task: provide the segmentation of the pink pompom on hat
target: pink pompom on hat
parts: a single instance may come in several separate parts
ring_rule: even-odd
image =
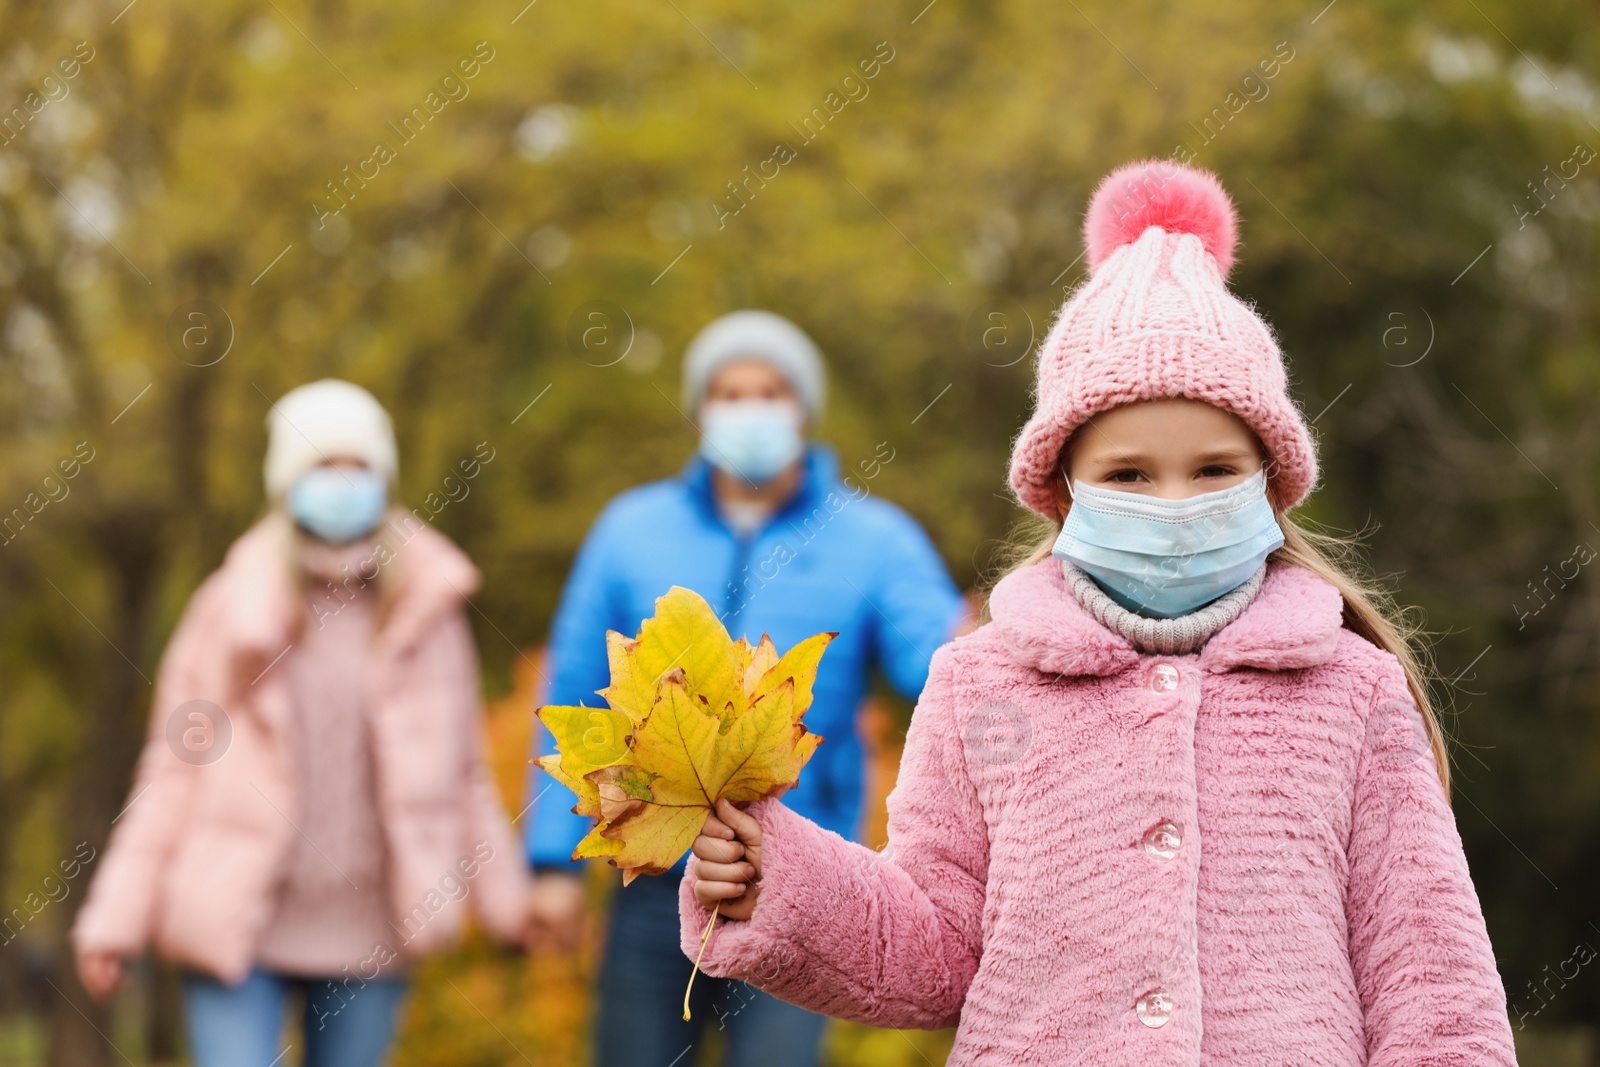
[[[1266,469],[1276,502],[1286,510],[1304,499],[1318,479],[1315,446],[1303,413],[1288,393],[1285,363],[1268,325],[1227,287],[1224,280],[1234,261],[1238,224],[1234,205],[1213,173],[1156,159],[1122,166],[1106,177],[1091,198],[1083,228],[1091,277],[1066,302],[1038,353],[1035,410],[1014,445],[1009,484],[1025,506],[1051,519],[1058,517],[1055,489],[1063,445],[1091,416],[1131,402],[1183,396],[1217,405],[1239,416],[1252,428],[1271,456]]]

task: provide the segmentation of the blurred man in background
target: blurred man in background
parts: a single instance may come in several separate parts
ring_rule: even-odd
[[[626,491],[605,507],[580,549],[552,627],[549,704],[590,703],[609,680],[604,634],[613,629],[631,637],[671,585],[686,586],[708,599],[733,637],[755,642],[766,632],[781,651],[819,631],[838,631],[821,664],[806,725],[826,738],[784,803],[847,838],[856,836],[861,811],[864,758],[853,719],[875,667],[903,694],[914,700],[924,684],[931,655],[964,621],[965,605],[924,531],[898,507],[871,497],[867,483],[895,453],[889,441],[842,478],[833,452],[806,439],[823,405],[826,375],[816,346],[795,324],[766,311],[744,310],[716,319],[693,340],[684,358],[683,403],[701,433],[699,451],[678,476]],[[665,1067],[696,1062],[690,1051],[712,1018],[726,1034],[728,1067],[800,1067],[816,1063],[824,1019],[739,982],[703,978],[695,983],[692,1022],[682,1020],[682,997],[692,969],[678,946],[678,890],[684,867],[682,860],[667,875],[640,879],[614,896],[600,983],[596,1057],[600,1067]],[[571,944],[584,906],[578,865],[569,858],[589,823],[569,811],[572,795],[536,771],[533,795],[550,790],[536,806],[526,841],[537,873],[532,920],[546,943]],[[541,728],[543,751],[554,750]]]

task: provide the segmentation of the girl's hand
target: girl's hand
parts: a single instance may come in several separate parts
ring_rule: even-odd
[[[95,1001],[104,1002],[116,989],[121,982],[123,963],[120,956],[109,952],[79,952],[76,957],[77,970],[81,984]]]
[[[720,904],[720,914],[730,919],[748,920],[754,911],[760,891],[762,831],[757,820],[724,799],[718,801],[714,814],[709,814],[692,850],[696,858],[694,893],[697,901],[704,907],[713,908]]]

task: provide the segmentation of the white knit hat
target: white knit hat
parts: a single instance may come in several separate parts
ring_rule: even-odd
[[[343,380],[325,379],[293,389],[274,405],[267,418],[269,438],[264,468],[266,489],[270,500],[281,500],[298,479],[308,471],[334,458],[358,459],[392,484],[397,472],[397,451],[391,420],[379,402],[367,390]]]
[[[810,418],[815,421],[823,406],[826,384],[826,375],[820,352],[806,333],[786,318],[764,310],[746,309],[723,315],[702,329],[691,342],[686,352],[683,367],[683,402],[691,415],[697,414],[710,379],[721,366],[736,359],[749,358],[764,362],[778,370],[789,382]]]

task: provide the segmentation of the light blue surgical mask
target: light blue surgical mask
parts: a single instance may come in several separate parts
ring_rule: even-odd
[[[381,521],[387,505],[387,486],[384,480],[367,468],[320,466],[308,472],[295,482],[286,499],[288,510],[298,525],[318,538],[333,544],[346,543],[372,532]]]
[[[1253,575],[1269,554],[1285,542],[1267,496],[1265,473],[1259,471],[1231,488],[1177,500],[1161,498],[1073,483],[1072,503],[1052,555],[1069,561],[1096,580],[1117,603],[1140,614],[1157,618],[1172,618],[1187,614],[1237,588]]]
[[[770,481],[802,455],[805,446],[801,431],[803,416],[798,405],[791,401],[763,400],[739,400],[708,403],[702,410],[700,454],[715,467],[755,485],[760,485]]]

